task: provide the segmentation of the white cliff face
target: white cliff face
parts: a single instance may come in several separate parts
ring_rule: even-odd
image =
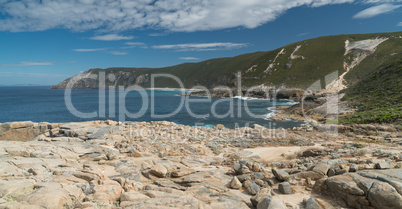
[[[286,52],[285,53],[285,48],[283,48],[277,55],[272,62],[267,68],[264,72],[264,73],[268,73],[269,71],[275,67],[275,63],[279,56],[285,54]]]
[[[379,45],[385,41],[389,39],[387,38],[377,38],[375,39],[371,39],[353,42],[351,42],[348,40],[345,41],[345,50],[346,48],[345,55],[346,55],[355,49],[371,52],[371,53],[375,52],[378,46]]]
[[[256,65],[254,65],[247,70],[246,73],[251,72],[253,72],[257,70],[258,64]]]
[[[348,40],[345,41],[345,56],[353,52],[352,61],[344,61],[344,66],[345,72],[339,76],[339,78],[333,81],[326,86],[326,91],[338,92],[348,87],[347,86],[344,80],[344,76],[352,69],[359,65],[364,59],[375,52],[380,44],[388,40],[388,38],[377,38],[375,39],[371,39],[353,42],[351,42]]]
[[[376,51],[378,46],[385,41],[389,39],[387,38],[378,38],[374,39],[371,39],[354,42],[349,42],[349,40],[345,40],[345,55],[349,54],[349,53],[353,52],[354,54],[352,61],[349,63],[345,62],[344,65],[345,70],[348,71],[359,65],[365,58]]]
[[[304,59],[306,58],[300,55],[296,55],[295,53],[301,48],[301,45],[298,45],[292,53],[289,59],[294,60],[292,59],[297,59],[302,58],[300,59]]]

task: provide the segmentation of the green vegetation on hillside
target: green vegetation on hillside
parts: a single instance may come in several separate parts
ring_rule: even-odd
[[[402,38],[401,34],[393,34],[391,35],[396,38],[391,38],[383,43],[379,45],[375,53],[369,56],[353,70],[347,73],[345,77],[349,84],[353,84],[360,80],[374,71],[382,65],[397,58],[402,56]],[[387,37],[387,35],[382,34],[378,34],[379,37]],[[353,40],[358,38],[350,37],[352,41]],[[390,35],[392,34],[387,34]]]
[[[350,35],[341,35],[322,37],[316,38],[295,43],[267,52],[258,52],[240,55],[235,57],[221,58],[208,60],[196,63],[186,63],[174,66],[159,68],[124,68],[92,69],[84,73],[89,72],[93,74],[103,71],[107,73],[114,72],[125,72],[120,73],[114,85],[125,86],[133,85],[137,83],[143,87],[150,87],[150,75],[159,73],[170,74],[178,77],[184,84],[184,88],[191,88],[197,85],[201,85],[210,88],[222,85],[233,87],[236,85],[236,74],[241,71],[242,77],[242,87],[248,87],[261,85],[278,87],[283,85],[289,88],[300,88],[305,89],[320,79],[324,85],[325,77],[330,74],[336,72],[340,75],[345,72],[344,63],[349,62],[366,51],[357,49],[345,56],[345,41],[348,40],[352,43],[358,41],[380,38],[388,38],[388,40],[380,44],[375,52],[370,54],[356,67],[348,72],[345,77],[346,83],[350,86],[377,69],[378,67],[387,62],[402,56],[402,32],[396,32],[394,33],[360,34]],[[175,81],[169,78],[157,78],[154,87],[179,87]],[[81,85],[77,88],[97,88],[96,82],[88,85]],[[63,84],[67,83],[68,79],[55,87],[64,88]],[[294,57],[290,58],[293,52]]]
[[[341,122],[346,124],[357,123],[393,123],[402,125],[402,58],[398,58],[378,67],[374,72],[360,80],[354,85],[346,90],[346,94],[344,99],[350,102],[352,106],[358,109],[356,113],[341,118]]]

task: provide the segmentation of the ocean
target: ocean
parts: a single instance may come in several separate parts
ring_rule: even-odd
[[[133,121],[168,121],[183,125],[212,127],[219,123],[228,128],[242,127],[257,124],[270,128],[289,128],[301,126],[302,122],[293,120],[279,121],[272,121],[265,119],[269,114],[273,114],[271,107],[292,104],[292,101],[282,100],[271,100],[235,98],[214,98],[190,97],[190,99],[177,95],[183,92],[170,90],[147,90],[140,92],[135,90],[125,92],[117,90],[79,89],[73,89],[70,94],[63,89],[50,89],[50,86],[42,86],[38,87],[0,87],[0,123],[18,121],[48,122],[52,123],[75,122],[98,120]]]

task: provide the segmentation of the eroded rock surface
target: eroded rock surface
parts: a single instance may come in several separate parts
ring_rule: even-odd
[[[223,126],[214,128],[192,127],[166,122],[132,122],[122,123],[111,121],[95,121],[83,123],[46,124],[46,131],[29,141],[10,138],[0,143],[0,208],[153,208],[162,206],[174,208],[337,208],[349,206],[355,208],[380,208],[384,205],[389,208],[401,208],[402,172],[398,167],[402,158],[399,148],[391,143],[386,145],[370,144],[356,144],[351,137],[344,135],[332,138],[324,133],[307,129],[289,130],[270,130],[258,125],[233,130],[227,129]],[[0,124],[1,131],[33,127],[37,124],[28,122]]]

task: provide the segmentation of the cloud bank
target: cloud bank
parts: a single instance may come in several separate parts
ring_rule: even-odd
[[[88,52],[103,51],[107,49],[108,48],[95,48],[91,49],[75,49],[72,51],[81,52]]]
[[[199,58],[193,57],[179,57],[179,59],[184,60],[199,60]]]
[[[352,18],[360,19],[371,18],[378,15],[391,12],[392,11],[401,7],[402,5],[385,4],[381,4],[381,5],[374,6],[360,12],[353,16],[355,17]]]
[[[0,31],[10,31],[14,32],[25,31],[42,31],[50,29],[66,29],[74,31],[80,31],[95,30],[106,33],[113,33],[108,35],[92,37],[96,40],[126,40],[134,38],[116,35],[118,32],[136,29],[153,29],[169,31],[185,31],[189,32],[196,31],[214,30],[237,27],[255,28],[263,24],[274,20],[289,9],[302,6],[317,7],[334,4],[341,4],[357,2],[375,4],[387,2],[391,3],[400,2],[400,0],[387,0],[383,1],[373,0],[251,0],[127,0],[52,0],[41,1],[37,0],[16,0],[10,1],[0,0]]]
[[[92,40],[109,41],[113,41],[126,40],[130,40],[136,38],[133,36],[123,36],[116,34],[106,34],[108,35],[103,35],[91,37],[90,39]]]
[[[129,53],[125,52],[117,51],[114,51],[110,52],[111,54],[116,55],[126,55]]]
[[[232,42],[221,43],[217,42],[219,43],[192,43],[184,44],[164,45],[155,45],[151,47],[154,49],[173,49],[179,51],[208,51],[225,50],[236,49],[245,47],[249,44],[243,43],[230,43]]]

